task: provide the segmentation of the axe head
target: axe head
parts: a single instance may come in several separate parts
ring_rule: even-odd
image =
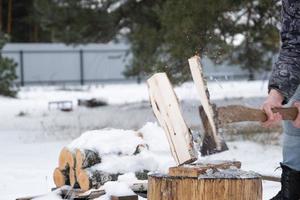
[[[209,155],[215,153],[224,151],[228,149],[228,148],[219,132],[218,127],[216,107],[210,102],[210,97],[205,77],[203,75],[203,71],[201,63],[199,56],[195,56],[189,59],[189,64],[191,72],[195,85],[200,97],[200,101],[202,106],[200,109],[200,114],[205,132],[204,138],[202,144],[201,152],[202,156]]]
[[[228,150],[228,148],[223,137],[218,128],[219,123],[215,123],[216,130],[218,131],[216,135],[214,135],[212,126],[210,124],[206,113],[203,107],[204,106],[199,106],[199,112],[201,119],[204,131],[204,136],[202,141],[202,145],[200,151],[202,156],[205,156],[221,152]],[[216,107],[215,104],[212,104],[212,107],[214,111],[216,111]]]

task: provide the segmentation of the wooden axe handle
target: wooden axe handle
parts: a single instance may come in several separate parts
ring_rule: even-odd
[[[238,122],[247,121],[259,121],[263,122],[267,120],[267,116],[264,111],[239,105],[231,105],[229,106],[221,107],[217,108],[217,111],[218,119],[221,124],[226,123]],[[295,107],[291,107],[289,108],[274,108],[272,109],[274,113],[280,113],[282,116],[283,120],[295,120],[298,114],[298,109]]]

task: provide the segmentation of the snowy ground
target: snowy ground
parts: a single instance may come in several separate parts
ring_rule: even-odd
[[[17,99],[0,97],[0,149],[1,153],[0,158],[0,187],[1,199],[12,199],[22,196],[46,193],[54,186],[52,179],[52,172],[57,163],[58,152],[84,131],[104,128],[108,127],[137,130],[149,121],[155,121],[148,102],[147,84],[115,84],[113,85],[101,85],[89,87],[30,87],[22,88]],[[280,170],[274,171],[281,159],[281,146],[269,145],[263,145],[248,141],[233,141],[228,143],[231,150],[205,159],[234,159],[242,161],[243,169],[256,171],[260,173],[271,175],[280,175]],[[211,97],[218,105],[225,104],[240,103],[252,106],[259,106],[266,93],[266,84],[260,81],[253,82],[209,82]],[[185,118],[190,126],[196,128],[200,126],[197,112],[198,98],[196,91],[192,83],[187,83],[175,89],[181,102]],[[103,98],[111,105],[105,107],[90,109],[75,106],[78,98],[86,99],[91,98]],[[48,110],[48,101],[69,100],[74,102],[74,112],[62,112],[58,110]],[[268,199],[279,190],[279,184],[264,181],[264,199]]]

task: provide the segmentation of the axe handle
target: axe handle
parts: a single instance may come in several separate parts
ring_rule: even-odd
[[[263,122],[267,120],[267,116],[265,112],[259,109],[256,109],[238,105],[231,105],[229,106],[223,107],[219,107],[217,110],[218,119],[221,124],[226,123],[238,122],[247,121],[259,121]],[[295,120],[298,114],[298,109],[295,107],[290,107],[288,108],[274,108],[271,110],[275,113],[279,112],[282,116],[283,120]]]

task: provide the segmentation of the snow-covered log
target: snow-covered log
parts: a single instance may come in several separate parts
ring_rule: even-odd
[[[149,171],[145,170],[141,171],[135,172],[135,175],[138,180],[147,180],[148,179],[148,175]]]
[[[77,181],[80,186],[81,189],[85,191],[86,191],[92,188],[98,188],[105,183],[109,181],[116,181],[118,177],[119,174],[112,174],[98,170],[90,168],[85,168],[87,169],[80,170],[80,171],[77,177]]]
[[[66,185],[70,185],[69,172],[66,170],[60,170],[59,168],[55,168],[53,175],[53,179],[56,186],[56,187],[60,187]]]
[[[92,150],[86,149],[77,149],[76,152],[76,170],[84,169],[87,168],[92,167],[92,166],[101,162],[101,158],[97,152]]]

